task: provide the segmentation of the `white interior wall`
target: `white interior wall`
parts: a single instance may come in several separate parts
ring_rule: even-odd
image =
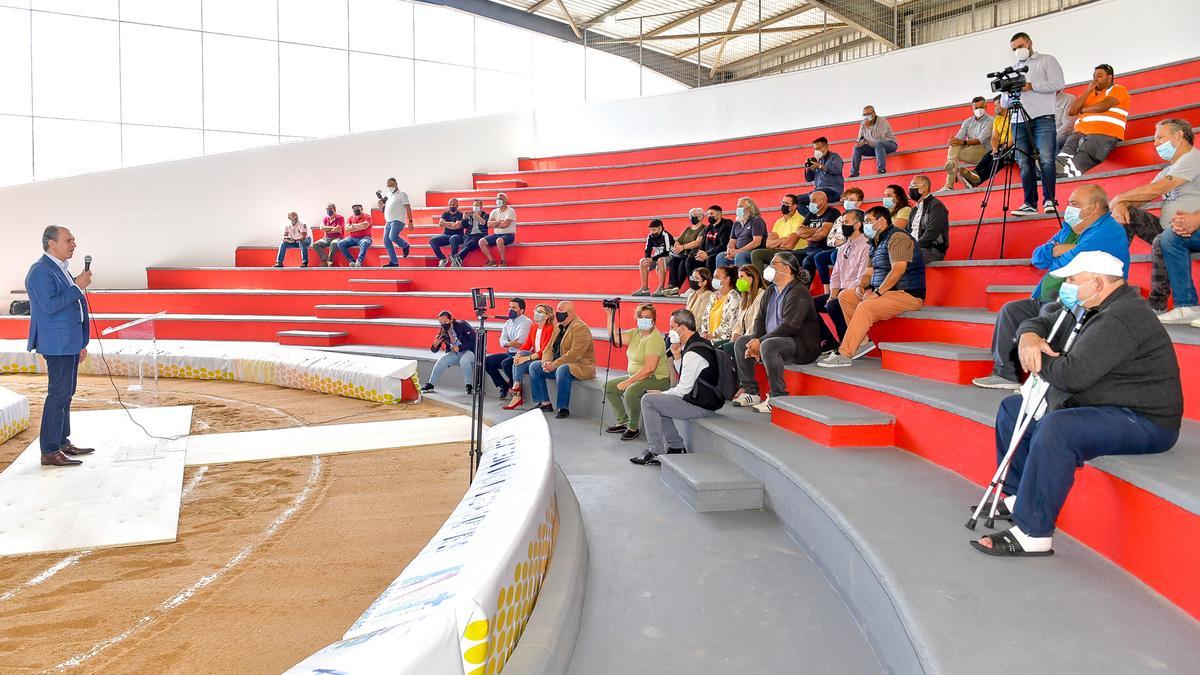
[[[82,269],[82,254],[93,254],[97,288],[144,288],[145,267],[152,265],[232,266],[236,245],[277,241],[288,211],[295,210],[308,225],[320,222],[326,202],[336,202],[341,213],[349,215],[352,202],[374,206],[374,190],[382,188],[387,178],[394,176],[416,205],[423,204],[426,189],[468,184],[472,170],[510,170],[533,143],[531,117],[526,111],[282,145],[41,182],[0,189],[0,229],[9,243],[0,249],[0,292],[23,288],[25,272],[40,253],[40,233],[47,224],[62,224],[72,229],[79,246],[73,268]],[[6,312],[10,298],[5,298],[2,311]]]
[[[0,294],[22,287],[25,271],[39,253],[37,244],[42,227],[55,222],[71,227],[80,242],[80,252],[94,255],[98,286],[109,288],[143,288],[148,265],[230,265],[238,244],[273,242],[287,210],[297,210],[309,224],[318,221],[326,201],[335,201],[345,213],[354,200],[367,204],[387,176],[396,176],[417,205],[423,203],[425,190],[467,186],[472,171],[513,169],[518,156],[640,147],[740,136],[855,118],[865,103],[871,102],[884,114],[932,107],[968,100],[986,88],[983,73],[1009,64],[1008,37],[1018,29],[1030,32],[1038,49],[1057,55],[1070,81],[1086,79],[1097,62],[1109,62],[1122,72],[1197,56],[1193,24],[1194,0],[1108,0],[1061,14],[861,61],[687,92],[554,110],[528,111],[276,146],[0,189],[0,226],[8,245],[0,249]]]
[[[835,65],[677,93],[535,112],[537,143],[529,157],[667,145],[811,127],[834,120],[857,119],[864,105],[873,104],[881,115],[944,106],[989,93],[985,74],[1012,64],[1008,38],[1018,30],[1031,34],[1036,50],[1055,55],[1061,63],[1068,82],[1089,80],[1097,63],[1110,63],[1120,73],[1200,55],[1193,17],[1198,6],[1195,0],[1107,0],[1060,13],[956,38]]]

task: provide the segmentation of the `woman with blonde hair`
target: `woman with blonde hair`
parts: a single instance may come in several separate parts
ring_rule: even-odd
[[[530,362],[540,359],[544,350],[548,345],[554,327],[553,322],[554,310],[549,304],[537,304],[534,310],[533,322],[525,342],[519,349],[513,360],[511,398],[510,402],[503,407],[504,410],[513,410],[521,407],[524,402],[522,393],[523,381],[528,371]]]

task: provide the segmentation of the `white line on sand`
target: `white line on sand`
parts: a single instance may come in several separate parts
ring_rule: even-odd
[[[295,515],[308,499],[324,474],[324,462],[321,456],[314,456],[307,482],[288,507],[278,514],[254,542],[245,546],[219,569],[200,578],[191,585],[162,603],[150,614],[142,617],[130,627],[118,634],[98,643],[89,650],[65,660],[54,667],[54,671],[64,671],[80,666],[115,645],[162,618],[171,611],[184,603],[200,591],[214,583],[236,566],[251,556],[258,547],[269,539],[289,520]]]

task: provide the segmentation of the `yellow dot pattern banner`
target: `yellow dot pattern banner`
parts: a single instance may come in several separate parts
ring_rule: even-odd
[[[0,443],[3,443],[28,428],[30,421],[30,414],[28,401],[24,396],[0,387]]]
[[[556,496],[544,512],[534,540],[527,542],[525,557],[511,568],[512,583],[500,588],[496,604],[495,613],[473,619],[467,625],[462,639],[464,668],[467,675],[492,675],[500,672],[511,655],[532,613],[551,560],[558,534],[558,510]]]

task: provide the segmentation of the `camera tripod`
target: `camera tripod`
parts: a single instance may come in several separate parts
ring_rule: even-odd
[[[488,311],[495,308],[494,290],[490,288],[472,288],[472,303],[479,325],[476,333],[475,358],[472,375],[471,428],[469,446],[469,482],[473,481],[481,459],[483,448],[484,386],[485,364],[487,356],[487,333],[486,320]]]
[[[607,400],[607,387],[611,373],[612,354],[614,350],[623,347],[623,336],[620,330],[620,297],[606,301],[605,307],[612,310],[612,318],[610,323],[608,340],[609,346],[605,372],[605,377],[601,399],[601,412],[599,416],[599,433],[603,436],[605,407]],[[609,307],[608,302],[612,302],[613,306]]]
[[[968,259],[974,259],[974,253],[995,185],[996,178],[1003,163],[1004,176],[1002,180],[1003,190],[1001,207],[1000,240],[998,259],[1005,259],[1004,247],[1008,217],[1010,211],[1013,167],[1018,164],[1017,152],[1027,155],[1035,174],[1040,175],[1041,167],[1040,153],[1032,128],[1032,119],[1022,104],[1019,92],[1010,93],[1010,107],[1005,110],[1004,114],[1009,132],[1010,147],[994,156],[992,172],[988,179],[981,202],[980,213],[969,254]],[[1027,153],[1018,149],[1012,118],[1016,112],[1022,121],[1021,129],[1031,151]],[[1051,201],[1052,212],[1056,220],[1061,220],[1056,203]]]

